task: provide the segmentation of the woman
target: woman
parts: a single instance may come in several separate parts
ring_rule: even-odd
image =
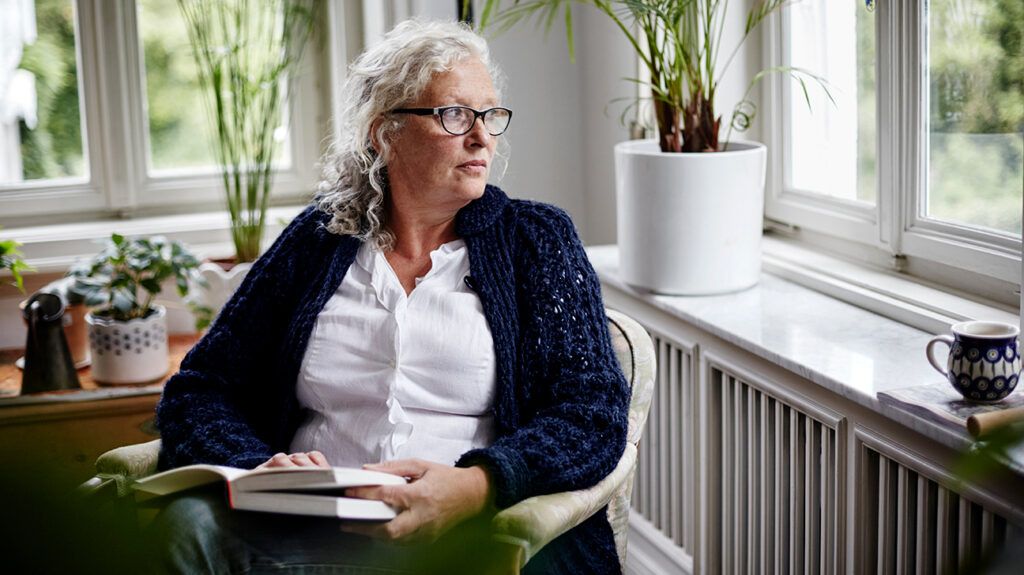
[[[341,524],[352,535],[344,539],[319,521],[320,538],[305,535],[316,519],[270,516],[255,534],[239,534],[238,516],[225,513],[215,498],[178,500],[157,520],[157,532],[173,541],[170,562],[226,563],[244,570],[269,557],[272,563],[345,563],[356,549],[391,558],[436,542],[462,546],[461,529],[529,496],[589,487],[611,472],[624,449],[629,391],[611,349],[598,283],[567,214],[549,205],[512,199],[487,183],[498,140],[511,119],[494,85],[497,75],[483,40],[461,24],[411,21],[401,24],[353,63],[347,82],[342,137],[334,144],[315,203],[298,216],[253,267],[210,331],[185,358],[180,371],[168,382],[157,411],[162,438],[161,469],[206,462],[241,467],[359,465],[411,478],[406,486],[351,489],[349,496],[381,499],[400,511],[388,524]],[[526,572],[618,572],[618,562],[605,513],[598,513],[548,546],[527,565]],[[299,550],[279,538],[297,529],[316,544]]]

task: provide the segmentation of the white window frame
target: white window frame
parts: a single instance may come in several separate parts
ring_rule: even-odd
[[[781,74],[771,75],[763,88],[763,100],[770,103],[762,120],[764,133],[770,145],[769,175],[766,188],[766,217],[795,229],[828,236],[835,251],[869,262],[884,262],[892,268],[970,292],[980,276],[988,297],[1009,303],[1021,284],[1021,239],[924,218],[928,136],[927,129],[928,93],[926,80],[927,46],[927,22],[926,3],[879,0],[875,3],[877,138],[876,204],[872,209],[858,203],[785,188],[786,144],[791,137],[785,117],[789,80]],[[784,44],[786,22],[784,11],[767,22],[764,37],[765,67],[785,63]]]
[[[147,147],[148,129],[145,113],[142,49],[137,37],[136,1],[75,0],[79,90],[88,177],[84,178],[52,179],[0,185],[0,226],[11,229],[28,221],[45,223],[39,219],[55,217],[62,221],[89,221],[112,215],[153,214],[215,209],[224,203],[222,180],[217,169],[184,174],[151,175],[148,171]],[[273,202],[308,201],[317,181],[316,165],[330,122],[317,77],[317,49],[312,46],[306,53],[301,76],[297,80],[295,94],[289,98],[290,132],[290,167],[274,171]]]

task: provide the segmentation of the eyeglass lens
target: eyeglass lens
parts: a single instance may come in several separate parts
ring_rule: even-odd
[[[452,107],[444,110],[440,116],[442,126],[451,133],[458,135],[464,134],[470,131],[476,118],[475,110],[465,107]],[[507,110],[499,108],[493,108],[484,112],[482,117],[485,127],[489,134],[494,136],[502,134],[508,127],[511,116]]]

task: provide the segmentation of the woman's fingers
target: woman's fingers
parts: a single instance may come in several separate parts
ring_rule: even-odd
[[[418,459],[402,459],[373,464],[364,464],[364,469],[382,472],[407,477],[413,480],[419,479],[426,473],[431,466],[440,465],[434,463]]]
[[[315,467],[318,465],[314,463],[306,453],[292,453],[289,457],[292,463],[299,467]]]
[[[257,467],[257,469],[284,467],[295,467],[296,465],[292,462],[287,454],[283,453],[277,453],[265,462]]]
[[[287,454],[283,453],[278,453],[256,468],[259,469],[289,467],[331,467],[324,455],[317,450],[312,452]]]
[[[345,489],[345,496],[354,498],[365,499],[372,499],[382,501],[396,508],[396,510],[404,510],[409,508],[409,495],[408,490],[409,486],[401,485],[403,486],[372,486],[352,487]]]
[[[317,451],[312,451],[307,453],[307,455],[311,461],[315,464],[320,467],[328,468],[331,467],[326,458],[321,452]]]

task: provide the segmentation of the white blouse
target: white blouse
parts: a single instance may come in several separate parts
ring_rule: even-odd
[[[418,458],[451,465],[467,450],[491,445],[495,431],[491,409],[495,398],[496,368],[492,336],[477,295],[466,284],[470,261],[464,241],[456,239],[431,252],[431,268],[408,296],[382,252],[364,241],[341,284],[317,318],[298,376],[297,394],[300,405],[310,411],[290,444],[291,453],[320,450],[333,466],[352,466],[395,459]]]

